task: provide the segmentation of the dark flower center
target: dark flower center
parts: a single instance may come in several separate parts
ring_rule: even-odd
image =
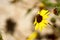
[[[37,22],[40,23],[42,20],[42,16],[38,14],[36,17],[37,18]]]

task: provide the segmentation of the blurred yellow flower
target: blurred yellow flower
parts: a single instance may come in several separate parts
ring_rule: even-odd
[[[40,2],[39,7],[45,7],[45,6],[42,2],[41,4]]]
[[[38,15],[35,19],[35,23],[34,21],[35,26],[35,30],[40,30],[40,32],[47,26],[45,25],[49,23],[48,22],[46,19],[50,17],[47,15],[51,13],[47,10],[46,10],[42,9],[44,10],[38,11]]]
[[[33,32],[27,39],[28,40],[34,40],[36,38],[37,34],[37,32]]]

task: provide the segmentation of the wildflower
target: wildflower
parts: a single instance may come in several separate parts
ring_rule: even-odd
[[[43,27],[44,29],[47,23],[48,25],[48,21],[46,20],[49,16],[48,17],[49,11],[47,10],[40,10],[42,11],[38,11],[38,14],[36,18],[35,19],[35,23],[34,21],[35,26],[35,30],[38,30],[38,28],[41,32],[43,29]]]

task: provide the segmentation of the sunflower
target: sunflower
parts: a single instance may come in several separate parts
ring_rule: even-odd
[[[46,19],[50,17],[48,15],[51,13],[47,10],[42,9],[44,10],[38,11],[38,14],[35,18],[34,25],[35,23],[35,30],[39,30],[38,29],[41,31],[45,28],[48,23],[48,21]],[[28,40],[35,40],[35,39],[37,36],[37,32],[36,31],[32,33],[27,39]]]
[[[34,25],[35,23],[35,30],[40,30],[40,32],[45,28],[48,23],[47,18],[49,18],[49,16],[47,16],[51,13],[47,10],[42,9],[41,11],[38,11],[38,14],[35,18]]]

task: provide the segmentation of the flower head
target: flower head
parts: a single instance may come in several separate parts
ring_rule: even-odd
[[[38,14],[35,18],[35,23],[34,21],[35,26],[35,30],[39,30],[38,29],[41,31],[45,28],[48,23],[47,18],[49,18],[48,14],[49,15],[50,14],[48,10],[44,10],[44,9],[40,11],[38,11]]]

